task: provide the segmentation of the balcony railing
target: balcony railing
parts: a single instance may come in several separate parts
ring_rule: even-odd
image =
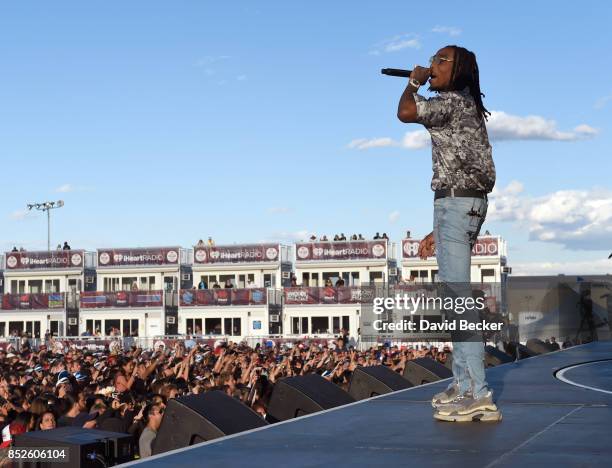
[[[333,287],[297,287],[283,288],[284,300],[286,305],[311,304],[358,304],[364,302],[371,302],[374,290],[372,287],[355,286]]]
[[[92,292],[80,292],[80,305],[82,309],[99,308],[116,308],[139,307],[163,307],[163,290],[151,290],[149,291],[127,291],[105,292],[96,291]]]
[[[182,289],[180,292],[179,303],[181,307],[196,306],[218,306],[241,305],[263,305],[267,304],[267,292],[266,288],[231,288],[226,289]]]
[[[3,294],[1,304],[3,310],[16,310],[21,309],[30,310],[53,309],[64,309],[64,293],[25,293],[21,294]]]

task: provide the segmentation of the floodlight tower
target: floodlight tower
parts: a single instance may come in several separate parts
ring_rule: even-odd
[[[64,200],[59,200],[57,201],[48,201],[40,203],[33,203],[27,205],[28,210],[36,209],[40,211],[47,212],[48,230],[48,251],[52,250],[51,249],[50,236],[50,210],[60,208],[64,206]]]

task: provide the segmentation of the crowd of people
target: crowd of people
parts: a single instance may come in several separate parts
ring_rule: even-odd
[[[361,241],[366,240],[361,233],[357,234],[352,234],[348,239],[344,233],[335,234],[332,240],[335,241],[348,241],[346,240],[355,241]],[[381,236],[378,231],[373,237],[374,240],[378,240],[382,239],[389,240],[388,234],[384,233]],[[329,242],[330,240],[327,235],[322,235],[324,236],[320,236],[318,240],[321,242]],[[317,241],[317,236],[313,234],[309,239],[312,243]]]
[[[132,435],[140,457],[149,456],[168,400],[189,394],[198,394],[213,390],[220,390],[244,403],[269,422],[274,422],[266,412],[275,382],[284,377],[316,373],[347,390],[352,373],[357,366],[385,365],[401,374],[407,361],[420,357],[429,357],[444,363],[450,350],[431,347],[414,347],[380,346],[361,351],[347,345],[347,336],[341,336],[334,341],[317,343],[305,341],[285,344],[267,343],[250,347],[245,344],[218,341],[211,345],[179,340],[168,346],[159,343],[152,349],[108,347],[98,350],[82,349],[64,346],[52,338],[38,349],[32,349],[27,340],[22,341],[19,351],[12,347],[0,351],[0,423],[3,449],[11,446],[14,435],[29,431],[41,431],[63,426],[74,426],[128,433]]]

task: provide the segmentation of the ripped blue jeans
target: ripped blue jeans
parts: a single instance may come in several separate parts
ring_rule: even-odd
[[[482,198],[460,197],[445,197],[434,200],[434,238],[436,246],[436,255],[439,270],[438,274],[440,282],[449,284],[453,287],[461,284],[469,286],[471,279],[471,251],[486,216],[488,201]],[[454,377],[454,382],[458,385],[461,395],[471,389],[476,398],[483,396],[488,392],[487,384],[485,379],[484,358],[484,344],[482,339],[465,341],[453,339],[453,356],[452,369]]]

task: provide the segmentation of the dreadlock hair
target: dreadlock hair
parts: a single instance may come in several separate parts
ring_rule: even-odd
[[[482,119],[487,120],[487,116],[491,114],[484,106],[482,100],[485,95],[480,91],[479,76],[479,71],[475,54],[465,48],[454,45],[446,47],[454,49],[455,53],[451,77],[451,90],[459,91],[468,87],[469,91],[475,102],[478,114]]]

